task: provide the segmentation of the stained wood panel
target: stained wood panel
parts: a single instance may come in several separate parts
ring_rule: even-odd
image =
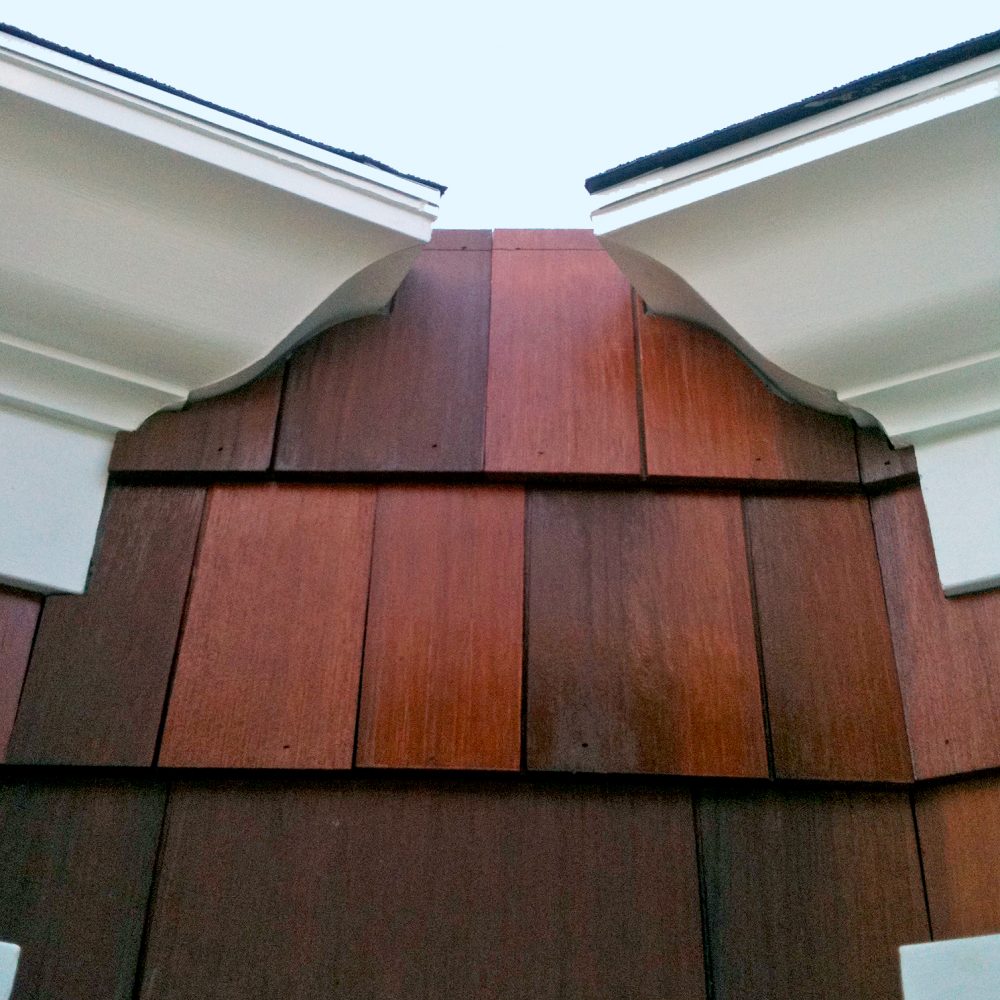
[[[246,1000],[274,1000],[326,996],[362,1000],[506,1000],[523,997],[535,1000],[704,1000],[702,956],[690,801],[682,794],[655,789],[616,790],[589,786],[546,787],[435,781],[431,784],[340,782],[326,785],[182,787],[171,796],[169,827],[148,946],[141,1000]]]
[[[284,368],[281,366],[246,385],[217,397],[192,404],[187,410],[155,414],[137,431],[117,435],[110,465],[112,472],[143,471],[244,471],[265,470],[270,466]]]
[[[785,401],[772,392],[721,337],[689,323],[645,314],[640,302],[638,314],[646,450],[649,476],[673,477],[678,476],[764,480],[858,482],[858,472],[852,425],[848,419],[836,417]]]
[[[360,766],[518,769],[520,752],[524,492],[518,488],[422,487],[387,487],[379,490],[359,723],[357,762]]]
[[[493,246],[499,250],[591,250],[604,253],[603,248],[592,231],[588,229],[539,229],[523,230],[502,229],[494,231]]]
[[[1000,933],[1000,778],[994,775],[916,791],[916,812],[933,935],[937,939]]]
[[[10,762],[145,766],[152,763],[198,533],[204,497],[203,490],[194,488],[120,487],[109,491],[96,563],[85,595],[48,597],[44,608],[8,752]]]
[[[861,481],[866,484],[879,483],[917,474],[917,465],[913,447],[893,448],[884,433],[880,429],[855,427],[856,445]]]
[[[0,793],[0,940],[16,942],[22,949],[14,994],[15,1000],[131,1000],[165,799],[163,790],[155,785],[91,780],[53,781],[33,777],[30,782],[3,784]]]
[[[910,804],[906,792],[732,792],[706,794],[697,804],[709,947],[717,1000],[783,1000],[790,997],[807,997],[811,1000],[901,1000],[897,947],[929,939]]]
[[[767,775],[767,757],[740,499],[736,496],[566,491],[531,493],[529,502],[528,701],[528,767],[542,769],[728,775]]]
[[[639,475],[641,470],[631,300],[628,283],[605,253],[574,250],[502,251],[499,232],[494,242],[486,435],[486,469],[496,472],[601,473]]]
[[[352,760],[374,511],[374,491],[363,487],[272,485],[215,487],[210,495],[192,595],[179,654],[159,762],[169,766],[345,768]]]
[[[338,326],[301,350],[290,364],[280,426],[276,468],[290,470],[481,471],[483,463],[483,434],[490,297],[490,253],[479,251],[422,254],[400,288],[390,315],[369,317]]]
[[[910,781],[912,774],[904,719],[868,503],[865,497],[810,496],[747,497],[746,509],[776,774],[780,777],[875,781]]]
[[[42,601],[39,595],[0,586],[0,762],[4,761],[8,742],[14,723]]]
[[[948,599],[941,590],[925,511],[918,486],[872,499],[873,516],[916,778],[924,778],[1000,766],[1000,591]]]

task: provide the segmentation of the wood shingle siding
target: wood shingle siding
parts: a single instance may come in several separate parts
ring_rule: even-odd
[[[640,492],[543,491],[529,493],[528,694],[528,768],[604,772],[654,772],[691,775],[767,776],[767,756],[741,510],[738,496]]]
[[[24,678],[27,668],[42,602],[41,595],[0,587],[0,762],[4,761],[10,735],[14,724]]]
[[[152,764],[189,581],[204,501],[204,489],[187,487],[117,487],[109,491],[95,563],[86,595],[46,598],[7,756],[11,763],[147,766]]]
[[[912,777],[908,743],[867,499],[859,496],[755,496],[745,501],[775,768],[777,777],[872,781],[909,781]]]
[[[202,543],[175,674],[159,763],[166,766],[321,768],[348,768],[352,762],[374,515],[375,493],[371,487],[278,485],[214,486],[208,498]]]

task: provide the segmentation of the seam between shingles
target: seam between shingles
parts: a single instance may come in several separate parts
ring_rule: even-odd
[[[707,1000],[715,1000],[715,984],[709,920],[709,904],[700,818],[700,802],[705,790],[698,784],[690,792],[689,801],[691,807],[695,852],[696,873],[698,884],[699,906],[703,953],[703,970],[705,982],[705,993]]]
[[[633,348],[636,384],[636,403],[640,452],[640,476],[644,482],[648,476],[648,467],[642,359],[642,350],[638,312],[638,293],[631,288],[630,300],[633,337]]]
[[[271,452],[266,471],[271,472],[275,471],[285,412],[285,406],[290,378],[290,371],[293,358],[290,354],[283,363],[281,386],[274,424]]]
[[[916,801],[917,789],[911,785],[909,791],[909,800],[914,833],[916,850],[927,922],[929,937],[934,941],[934,935],[932,915],[930,903],[919,823],[917,814]]]
[[[748,498],[745,494],[741,494],[740,499],[747,571],[750,591],[751,607],[758,671],[761,703],[768,767],[768,776],[772,782],[777,778],[774,754],[773,739],[769,708],[766,676],[757,589],[754,570],[751,526],[749,521]]]
[[[372,510],[372,526],[368,565],[368,577],[362,634],[354,726],[352,738],[352,748],[350,768],[352,771],[358,767],[357,761],[362,705],[362,694],[364,678],[364,669],[367,644],[369,616],[374,575],[374,559],[380,500],[383,490],[375,486]]]
[[[529,609],[530,587],[530,545],[531,491],[525,489],[524,496],[523,546],[522,603],[521,692],[520,720],[521,728],[520,751],[520,771],[525,772],[529,771],[528,751],[529,697],[528,675],[529,659]]]

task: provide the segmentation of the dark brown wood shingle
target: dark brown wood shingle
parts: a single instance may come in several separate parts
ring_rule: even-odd
[[[784,400],[771,391],[727,342],[712,332],[683,321],[645,314],[640,302],[638,312],[646,451],[650,477],[690,477],[857,483],[858,475],[852,424],[847,418],[834,417]]]
[[[897,949],[900,945],[928,940],[929,933],[908,794],[865,791],[739,791],[706,793],[697,803],[709,946],[717,1000],[785,1000],[792,997],[816,1000],[901,1000]]]
[[[352,762],[374,513],[374,489],[363,487],[274,485],[215,487],[210,494],[192,594],[179,655],[159,762],[169,766],[346,768]]]
[[[628,283],[605,253],[582,250],[495,251],[493,255],[492,300],[486,434],[486,469],[492,472],[641,474],[638,424],[631,295]]]
[[[529,502],[528,701],[528,766],[539,769],[767,776],[767,757],[740,499],[733,495],[711,495],[566,491],[531,493]]]
[[[745,500],[776,773],[778,777],[874,781],[909,781],[913,774],[867,498],[827,496],[799,497],[750,497]]]
[[[204,490],[184,487],[116,487],[109,492],[94,572],[84,595],[48,597],[45,603],[7,755],[9,762],[145,766],[152,763],[189,580],[204,498]]]
[[[944,596],[938,576],[927,518],[919,488],[915,486],[872,499],[872,510],[915,773],[918,779],[1000,766],[1000,592],[995,591],[949,599]]]
[[[284,369],[282,365],[244,386],[208,400],[200,401],[181,411],[159,413],[150,418],[139,430],[117,435],[110,463],[111,472],[151,471],[265,471],[270,465]]]
[[[0,762],[4,762],[8,742],[14,723],[42,602],[40,595],[0,586]]]
[[[149,783],[80,779],[52,781],[33,775],[28,781],[0,785],[0,940],[18,943],[22,950],[14,991],[15,1000],[131,1000],[165,799],[164,789]]]
[[[181,786],[171,795],[168,831],[147,951],[141,1000],[277,1000],[333,996],[341,1000],[509,1000],[520,997],[535,1000],[705,1000],[691,802],[683,793],[647,788],[614,789],[584,784],[546,787],[470,780],[453,783],[440,780],[417,783],[344,781],[333,784]]]
[[[299,351],[290,363],[281,419],[275,468],[287,470],[476,472],[483,468],[483,434],[490,297],[490,251],[428,251],[423,252],[399,289],[390,315],[369,317],[339,325]]]
[[[357,762],[360,766],[518,769],[520,753],[524,493],[517,488],[404,486],[379,489],[360,709]]]
[[[932,928],[935,939],[942,939],[1000,933],[1000,776],[991,775],[918,790],[916,794],[916,812]]]
[[[855,427],[856,443],[861,481],[866,484],[873,484],[916,475],[917,469],[915,454],[912,447],[893,448],[883,432],[876,428]]]

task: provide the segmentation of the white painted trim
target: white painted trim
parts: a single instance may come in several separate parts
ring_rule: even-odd
[[[0,111],[5,127],[0,161],[0,416],[6,487],[0,493],[0,580],[44,591],[80,590],[84,585],[105,486],[107,463],[115,431],[134,429],[155,412],[237,387],[314,333],[344,320],[384,309],[432,231],[439,195],[436,189],[310,145],[0,32]]]
[[[12,993],[20,954],[20,947],[14,944],[0,941],[0,1000],[9,1000]]]
[[[1000,155],[1000,52],[994,52],[692,160],[628,181],[595,195],[594,225],[602,243],[633,283],[651,311],[700,322],[725,336],[781,394],[885,430],[895,445],[916,445],[943,588],[952,595],[1000,585],[1000,520],[986,484],[1000,485]]]
[[[1000,995],[1000,934],[931,942],[899,947],[904,1000],[996,1000]]]

